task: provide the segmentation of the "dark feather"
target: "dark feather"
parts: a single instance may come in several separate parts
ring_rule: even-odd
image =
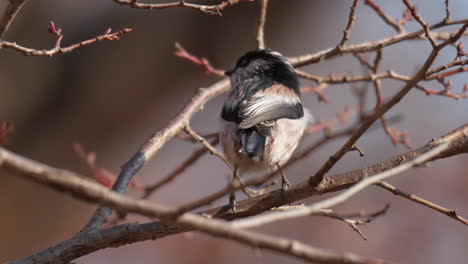
[[[265,147],[266,138],[257,131],[256,130],[252,128],[253,129],[247,129],[242,131],[241,140],[242,138],[242,145],[243,145],[240,151],[241,153],[245,153],[249,158],[258,158],[259,161],[263,159],[263,155]]]
[[[257,92],[264,89],[270,87],[273,83],[270,79],[264,80],[258,79],[260,80],[254,80],[247,82],[243,83],[239,83],[238,86],[234,86],[231,91],[224,103],[222,111],[221,116],[224,120],[239,123],[243,120],[240,113],[242,109]]]

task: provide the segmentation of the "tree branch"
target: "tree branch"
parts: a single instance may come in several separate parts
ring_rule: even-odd
[[[130,160],[125,163],[112,189],[118,193],[124,193],[125,190],[133,175],[137,173],[149,159],[157,153],[165,144],[168,141],[180,132],[194,115],[199,111],[206,102],[220,94],[222,94],[230,88],[229,79],[225,78],[207,88],[201,88],[197,90],[197,94],[190,100],[175,118],[171,121],[167,127],[154,133],[143,145],[138,152],[133,155]],[[111,212],[110,208],[100,207],[95,212],[88,223],[82,231],[85,232],[100,228],[105,223]]]
[[[421,155],[445,143],[449,143],[449,148],[431,159],[435,160],[461,154],[468,153],[468,123],[438,138],[430,140],[427,144],[420,148],[377,163],[369,167],[327,177],[319,186],[310,186],[307,181],[292,186],[285,192],[278,190],[241,201],[236,204],[236,214],[231,211],[227,205],[199,213],[209,218],[221,218],[229,220],[260,214],[272,208],[277,207],[307,198],[311,196],[341,190],[351,186],[365,177],[375,175]],[[178,233],[195,229],[178,223],[163,223],[158,221],[153,223],[141,224],[126,224],[103,230],[96,230],[90,233],[80,232],[73,238],[29,257],[12,263],[60,263],[66,262],[98,250],[109,247],[115,247],[140,241],[159,238]],[[91,197],[83,196],[88,190],[86,186],[78,188],[70,186],[73,182],[63,175],[72,174],[74,180],[76,175],[64,170],[59,170],[23,158],[0,147],[0,166],[14,174],[23,176],[60,191],[69,193],[88,199],[97,199]],[[103,186],[98,186],[105,189],[106,197],[110,196],[125,200],[125,198],[107,190]],[[79,181],[91,182],[90,180],[79,178]],[[98,188],[93,183],[91,188]],[[50,175],[56,176],[50,179]],[[140,201],[145,204],[149,202]]]
[[[305,207],[290,211],[284,212],[272,212],[242,220],[237,220],[233,222],[233,227],[244,228],[250,228],[285,220],[307,216],[318,212],[321,210],[333,207],[344,202],[364,189],[369,186],[385,179],[403,172],[409,169],[422,164],[432,159],[436,156],[445,151],[450,147],[449,143],[444,143],[435,148],[407,162],[400,165],[377,174],[370,177],[366,177],[339,195],[321,201]]]
[[[354,24],[357,19],[357,16],[355,15],[357,7],[358,1],[359,0],[353,0],[353,3],[350,9],[350,12],[346,28],[343,31],[343,36],[339,44],[338,43],[338,47],[340,47],[346,44],[350,37],[351,30]]]
[[[129,28],[125,28],[118,32],[112,33],[110,28],[102,35],[70,45],[66,47],[62,47],[60,46],[63,36],[60,29],[55,28],[55,25],[51,21],[51,33],[57,35],[57,39],[54,47],[50,49],[46,50],[41,50],[30,48],[25,47],[17,44],[18,43],[0,40],[0,49],[4,48],[11,49],[29,56],[52,56],[58,54],[68,53],[80,47],[99,42],[111,40],[120,40],[119,36],[126,34],[133,30]]]
[[[0,19],[0,39],[2,39],[3,38],[11,23],[27,0],[9,0],[6,6],[5,10]]]
[[[412,39],[419,38],[425,33],[424,29],[418,31],[410,33],[399,34],[382,40],[370,42],[366,42],[358,44],[352,45],[346,45],[342,47],[338,48],[330,48],[313,54],[309,54],[288,58],[294,67],[300,67],[311,64],[316,63],[320,61],[349,53],[360,52],[367,52],[374,51],[378,49],[396,44],[406,40]],[[462,19],[460,20],[454,20],[447,22],[440,22],[427,27],[432,30],[452,25],[463,24],[467,23],[468,19]]]
[[[418,82],[425,78],[427,71],[436,58],[440,50],[450,43],[455,43],[465,31],[468,26],[468,22],[466,22],[453,37],[434,48],[422,66],[409,82],[394,96],[386,103],[377,109],[375,111],[372,115],[366,118],[358,129],[353,133],[345,144],[328,159],[314,175],[309,178],[309,183],[312,185],[319,184],[324,179],[324,175],[348,152],[355,143],[374,122],[378,119],[401,100]]]
[[[376,185],[391,192],[395,195],[396,195],[400,196],[409,200],[420,204],[444,214],[464,224],[464,225],[468,225],[468,220],[462,217],[457,214],[456,210],[446,208],[431,202],[413,194],[408,193],[401,190],[387,183],[387,182],[382,181],[375,184]]]
[[[220,4],[212,5],[202,5],[198,4],[188,3],[184,1],[180,1],[167,3],[157,3],[153,4],[143,3],[138,2],[138,0],[114,0],[112,1],[120,5],[138,9],[146,9],[150,10],[155,9],[163,9],[175,7],[183,7],[192,9],[197,10],[201,12],[210,14],[221,15],[221,11],[225,8],[236,4],[243,1],[254,1],[252,0],[223,0]]]
[[[75,197],[86,201],[98,203],[113,208],[119,212],[124,213],[132,212],[147,216],[162,219],[166,222],[179,224],[183,227],[200,231],[214,236],[228,239],[258,248],[268,249],[304,260],[320,263],[384,263],[383,261],[365,258],[351,253],[339,253],[329,250],[311,247],[297,241],[267,235],[252,231],[235,228],[230,224],[220,220],[207,218],[203,216],[191,213],[185,213],[174,218],[174,210],[169,207],[120,195],[90,180],[68,171],[54,168],[22,157],[0,147],[0,163],[3,168],[15,174],[19,174],[37,182],[53,188],[59,191],[71,193]],[[37,254],[25,259],[9,263],[59,263],[68,262],[76,258],[76,255],[58,255],[59,251],[50,251]],[[96,230],[95,232],[79,233],[77,237],[84,234],[91,236],[100,236],[102,230]],[[82,243],[76,250],[78,254],[84,252]]]
[[[264,30],[266,19],[267,8],[268,4],[268,0],[260,0],[259,3],[260,7],[259,14],[257,21],[257,39],[256,37],[257,43],[257,48],[260,49],[265,49]]]

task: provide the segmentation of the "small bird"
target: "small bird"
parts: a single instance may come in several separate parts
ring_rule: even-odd
[[[294,69],[284,56],[277,52],[270,49],[261,49],[248,52],[237,60],[234,68],[224,73],[230,78],[232,88],[224,103],[221,114],[222,126],[220,133],[221,145],[227,159],[233,168],[233,180],[242,173],[266,170],[278,170],[282,177],[282,191],[286,190],[291,185],[281,170],[281,166],[287,162],[296,148],[308,124],[313,118],[309,111],[302,106],[300,97],[301,95],[298,78]],[[235,196],[233,192],[230,196],[231,209],[235,210]]]

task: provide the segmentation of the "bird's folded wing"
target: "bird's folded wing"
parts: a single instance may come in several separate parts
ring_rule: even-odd
[[[240,113],[241,121],[238,128],[244,129],[252,127],[262,122],[271,121],[284,118],[291,119],[298,119],[304,116],[304,112],[303,107],[299,100],[291,99],[278,95],[264,95],[264,96],[252,98],[249,102],[242,106]]]

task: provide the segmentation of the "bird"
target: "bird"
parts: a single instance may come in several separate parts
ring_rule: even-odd
[[[309,123],[313,122],[313,117],[309,110],[303,107],[301,100],[301,94],[298,77],[292,66],[282,54],[270,49],[258,49],[247,52],[238,59],[233,69],[226,71],[225,75],[230,78],[231,90],[224,102],[221,112],[221,128],[219,134],[222,149],[227,160],[233,169],[232,182],[236,179],[241,179],[239,175],[252,172],[279,170],[282,180],[282,191],[286,191],[290,184],[281,168],[289,159],[298,145],[303,134]],[[235,211],[236,201],[234,191],[229,196],[230,207]]]

